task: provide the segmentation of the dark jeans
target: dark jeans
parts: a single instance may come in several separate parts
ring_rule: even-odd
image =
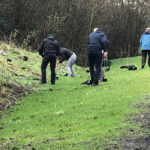
[[[55,73],[56,61],[56,55],[47,55],[43,57],[42,66],[41,64],[42,78],[42,83],[46,83],[46,69],[49,62],[50,62],[51,77],[51,84],[55,84],[55,75],[56,77]]]
[[[99,77],[100,75],[101,67],[102,59],[102,55],[100,51],[98,52],[89,52],[88,55],[89,65],[90,69],[91,81],[93,83],[98,84]]]
[[[142,68],[144,68],[146,61],[147,55],[148,53],[148,65],[150,68],[150,50],[142,50]]]

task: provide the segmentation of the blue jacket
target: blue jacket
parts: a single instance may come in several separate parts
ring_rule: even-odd
[[[150,32],[144,32],[142,36],[141,37],[140,42],[140,46],[142,50],[150,50]]]
[[[89,36],[88,47],[88,51],[91,52],[99,51],[104,50],[105,52],[107,48],[109,43],[108,42],[108,41],[105,34],[101,31],[99,30],[95,31],[97,32],[92,32]]]

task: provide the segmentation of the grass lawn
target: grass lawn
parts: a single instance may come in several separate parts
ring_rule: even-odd
[[[80,84],[88,79],[88,75],[85,71],[86,69],[75,66],[76,73],[77,77],[73,78],[64,77],[59,72],[59,79],[55,85],[50,85],[50,81],[45,85],[41,85],[39,81],[34,81],[38,89],[34,94],[29,95],[24,98],[16,105],[12,108],[3,112],[3,116],[0,121],[0,149],[11,149],[13,148],[20,149],[56,150],[54,149],[65,150],[92,150],[97,149],[101,150],[105,149],[106,142],[111,143],[111,140],[121,136],[125,134],[129,136],[128,129],[131,128],[138,128],[138,125],[132,124],[126,120],[126,117],[131,114],[140,112],[142,110],[135,109],[135,105],[141,102],[150,103],[143,98],[147,95],[150,95],[150,69],[147,67],[141,71],[140,68],[141,57],[128,58],[112,60],[112,65],[110,71],[104,73],[109,82],[102,82],[99,86],[95,87]],[[129,71],[126,69],[120,69],[120,65],[129,65],[135,64],[139,69],[135,71]],[[40,66],[40,62],[35,66],[35,70],[38,70]],[[47,79],[50,74],[48,70],[47,75]],[[28,80],[24,78],[24,82],[28,82]]]

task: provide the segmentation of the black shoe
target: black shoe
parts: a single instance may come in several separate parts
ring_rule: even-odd
[[[107,82],[107,80],[108,79],[104,78],[103,77],[102,82]]]
[[[75,77],[75,75],[71,75],[71,77]]]
[[[90,82],[90,80],[88,80],[82,83],[80,84],[87,84],[87,86]]]
[[[89,80],[87,83],[87,85],[92,85],[93,83],[93,81]]]
[[[98,86],[98,83],[94,83],[92,84],[90,85],[92,86]]]
[[[92,86],[98,86],[98,81],[94,81],[92,84]]]
[[[51,83],[51,85],[55,85],[55,83]]]
[[[55,79],[58,80],[59,78],[57,75]]]
[[[41,84],[46,84],[46,82],[41,82]]]

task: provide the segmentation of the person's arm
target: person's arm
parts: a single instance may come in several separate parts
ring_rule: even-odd
[[[109,44],[109,43],[107,39],[105,34],[103,34],[101,38],[102,49],[103,49],[105,53],[107,48]]]
[[[44,47],[44,42],[43,40],[39,48],[39,56],[40,54],[43,58],[44,55],[43,53]]]
[[[102,50],[102,54],[104,55],[105,58],[108,54],[107,51]]]
[[[59,56],[60,52],[60,48],[59,43],[56,47],[56,55]]]
[[[60,53],[61,60],[60,58],[59,63],[62,63],[66,58],[64,53]]]
[[[142,47],[142,46],[143,34],[140,39],[140,47]]]

